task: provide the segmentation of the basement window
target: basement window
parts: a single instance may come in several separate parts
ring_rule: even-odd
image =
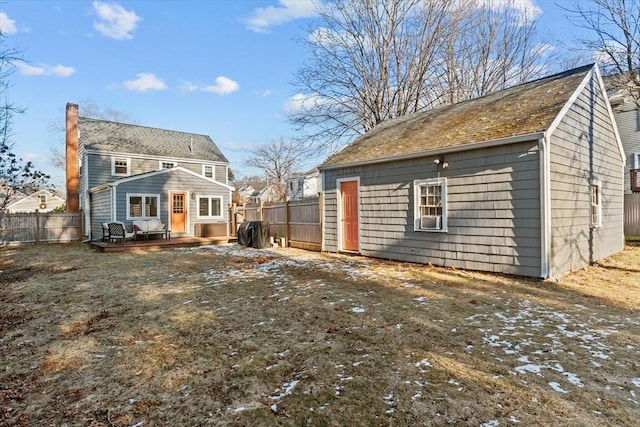
[[[447,232],[446,191],[446,178],[419,180],[414,181],[414,231]]]

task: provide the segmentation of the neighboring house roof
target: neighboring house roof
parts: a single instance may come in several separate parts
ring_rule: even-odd
[[[32,211],[36,209],[43,211],[50,211],[64,204],[65,200],[56,194],[47,190],[41,189],[27,196],[21,197],[15,200],[6,207],[7,212],[28,211]],[[46,199],[45,208],[41,207],[40,195],[45,195]]]
[[[228,161],[209,136],[184,132],[161,129],[80,117],[78,120],[79,136],[85,149],[106,152],[128,153],[182,159],[191,159],[207,161],[228,163]]]
[[[361,136],[343,150],[328,158],[320,169],[336,165],[366,162],[455,147],[542,132],[548,129],[589,71],[593,68],[591,64],[513,87],[478,98],[386,121],[380,124],[367,133]]]

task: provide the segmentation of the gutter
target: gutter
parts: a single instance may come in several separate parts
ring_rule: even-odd
[[[343,168],[378,164],[396,161],[415,159],[425,157],[442,155],[452,153],[492,147],[522,142],[539,140],[544,137],[545,132],[535,132],[531,133],[493,140],[466,144],[456,146],[394,156],[375,159],[336,164],[326,164],[318,166],[319,171],[323,171],[334,170]]]

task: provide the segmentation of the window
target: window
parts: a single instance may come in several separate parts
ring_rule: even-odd
[[[213,178],[214,176],[214,166],[212,165],[203,165],[203,175],[208,178]]]
[[[128,204],[127,219],[136,219],[159,218],[159,203],[160,195],[128,194],[127,194]]]
[[[591,226],[595,228],[602,226],[601,217],[601,212],[602,208],[601,197],[602,197],[601,190],[602,189],[601,182],[594,179],[591,184]]]
[[[177,164],[176,162],[164,161],[160,161],[160,169],[169,169],[173,168],[177,166]]]
[[[117,176],[126,176],[130,175],[130,159],[126,158],[112,157],[112,175]]]
[[[46,203],[47,201],[47,196],[44,194],[38,196],[39,198],[40,203]]]
[[[198,218],[222,218],[222,213],[221,209],[222,205],[222,198],[215,196],[198,196]]]
[[[414,231],[430,231],[443,232],[447,230],[446,195],[446,178],[439,179],[419,180],[414,181]]]

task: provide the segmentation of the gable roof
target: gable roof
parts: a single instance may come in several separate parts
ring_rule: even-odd
[[[78,120],[79,138],[85,149],[106,152],[114,152],[126,154],[138,154],[181,159],[198,160],[229,163],[228,161],[209,136],[122,123],[79,117]]]
[[[423,112],[401,117],[383,122],[342,150],[327,159],[321,168],[337,165],[358,163],[462,146],[469,144],[484,142],[543,132],[549,128],[585,77],[595,65],[590,64],[473,99]]]

